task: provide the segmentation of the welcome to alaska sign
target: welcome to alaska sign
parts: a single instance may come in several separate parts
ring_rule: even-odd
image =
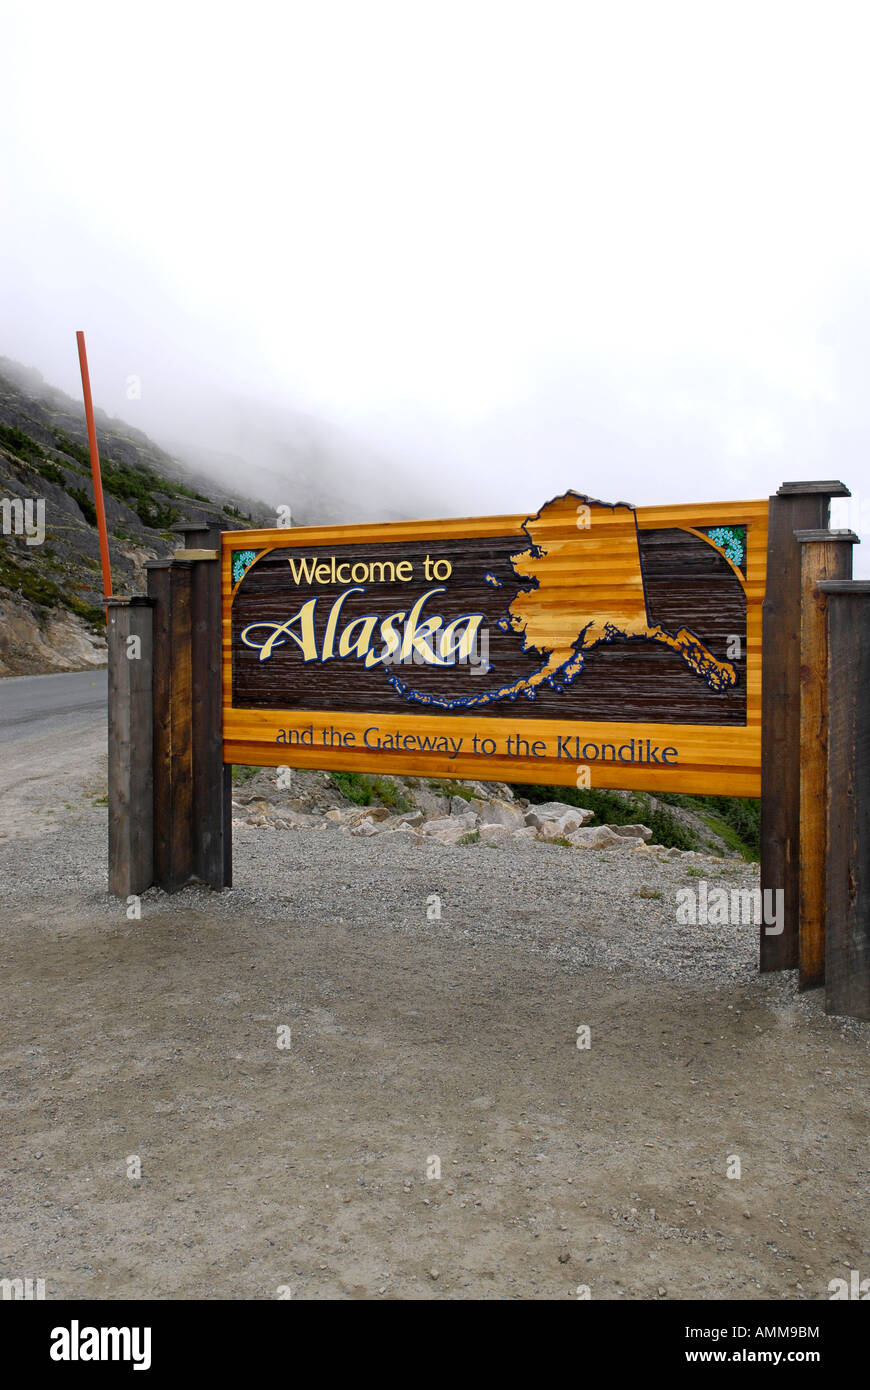
[[[351,526],[235,531],[222,536],[224,763],[320,767],[399,774],[755,796],[761,792],[761,611],[766,579],[768,501],[635,508],[568,492],[529,515]]]

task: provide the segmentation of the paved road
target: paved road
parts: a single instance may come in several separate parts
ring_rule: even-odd
[[[0,680],[0,742],[22,735],[28,725],[41,724],[40,732],[80,726],[83,722],[91,725],[106,718],[107,690],[107,668],[96,668],[84,671],[37,676],[14,677]]]
[[[79,672],[0,679],[0,839],[38,836],[54,827],[58,814],[65,808],[71,813],[92,805],[94,796],[105,795],[107,770],[107,668],[97,668]]]

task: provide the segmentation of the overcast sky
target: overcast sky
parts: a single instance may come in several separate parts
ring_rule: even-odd
[[[870,219],[868,215],[870,7],[832,3],[668,3],[434,0],[138,5],[5,0],[0,27],[5,86],[0,125],[4,163],[0,351],[39,368],[52,383],[78,393],[74,330],[86,329],[96,402],[167,443],[269,467],[274,500],[295,500],[294,450],[306,444],[345,515],[531,511],[565,487],[636,504],[765,496],[786,479],[842,477],[856,495],[833,519],[861,530],[870,552]],[[128,378],[137,375],[142,397],[129,399]]]

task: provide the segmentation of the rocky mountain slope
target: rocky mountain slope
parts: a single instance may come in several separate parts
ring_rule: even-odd
[[[103,592],[87,437],[82,404],[44,382],[39,373],[0,356],[0,503],[3,534],[0,538],[0,676],[78,669],[105,662]],[[210,521],[226,529],[265,522],[270,514],[260,504],[232,496],[161,449],[143,433],[96,410],[114,593],[144,592],[144,562],[167,555],[179,545],[171,525],[186,521]],[[44,508],[44,537],[39,540],[39,502]],[[22,519],[31,521],[26,535]]]

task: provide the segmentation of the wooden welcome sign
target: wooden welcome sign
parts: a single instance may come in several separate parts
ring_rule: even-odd
[[[318,767],[415,775],[754,796],[761,792],[761,632],[767,561],[768,501],[635,508],[567,492],[530,515],[352,526],[238,531],[222,534],[223,762]]]
[[[761,970],[798,969],[802,989],[825,982],[827,1010],[870,1019],[870,704],[870,582],[851,580],[854,532],[830,529],[830,502],[850,491],[838,480],[786,482],[766,501],[637,508],[568,492],[527,515],[344,527],[221,532],[209,523],[178,524],[184,542],[172,557],[147,562],[147,594],[107,599],[109,670],[109,887],[121,899],[156,885],[171,893],[195,879],[216,889],[232,886],[232,764],[299,766],[554,784],[756,796],[761,801],[761,894],[782,904],[775,923],[759,925]]]

